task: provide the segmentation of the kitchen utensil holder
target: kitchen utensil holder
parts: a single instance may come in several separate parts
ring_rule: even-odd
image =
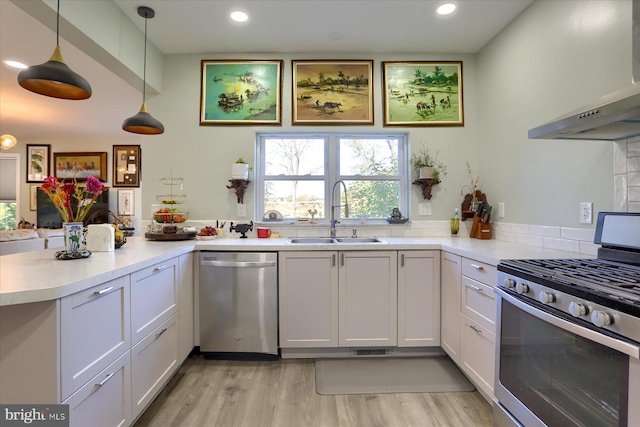
[[[473,223],[471,228],[470,237],[478,239],[492,239],[491,224],[489,223],[485,223],[481,222],[480,217],[476,214],[474,217]]]

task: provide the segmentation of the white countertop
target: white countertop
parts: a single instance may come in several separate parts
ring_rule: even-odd
[[[88,259],[68,260],[57,260],[53,258],[57,248],[0,256],[0,306],[50,300],[63,297],[133,272],[170,258],[197,250],[224,251],[277,251],[320,250],[443,250],[490,264],[495,265],[502,259],[551,258],[591,258],[582,254],[553,250],[494,240],[480,240],[463,237],[445,238],[381,238],[382,243],[357,244],[352,243],[330,244],[291,244],[287,238],[267,239],[248,238],[220,239],[205,241],[190,240],[173,242],[167,241],[150,241],[140,237],[131,237],[123,247],[111,252],[94,252]]]

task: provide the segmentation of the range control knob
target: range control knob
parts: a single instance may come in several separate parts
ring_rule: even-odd
[[[588,313],[588,311],[587,307],[580,303],[576,302],[571,302],[569,305],[569,312],[572,316],[577,317],[579,317]]]
[[[526,284],[522,282],[518,282],[520,283],[517,283],[516,288],[517,293],[521,294],[525,294],[529,292],[529,286]]]
[[[555,302],[556,299],[555,294],[545,291],[541,291],[538,296],[538,300],[543,304],[547,304]]]
[[[509,289],[515,287],[516,283],[515,280],[512,279],[507,277],[503,281],[503,285],[507,288]]]
[[[595,326],[599,327],[603,327],[609,325],[614,322],[612,322],[612,320],[611,316],[607,313],[603,311],[601,311],[595,310],[591,315],[591,321]]]

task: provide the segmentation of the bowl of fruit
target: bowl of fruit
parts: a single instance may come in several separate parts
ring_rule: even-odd
[[[154,220],[159,223],[181,223],[185,222],[188,218],[188,212],[180,212],[179,209],[173,208],[159,208],[154,214]]]
[[[208,226],[203,227],[198,233],[196,237],[199,240],[212,240],[217,238],[218,237],[218,233],[215,227]]]

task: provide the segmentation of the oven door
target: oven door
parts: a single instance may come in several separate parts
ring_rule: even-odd
[[[494,426],[523,425],[527,427],[542,426],[612,426],[621,427],[631,425],[628,418],[639,413],[635,410],[629,411],[629,403],[640,397],[637,386],[628,384],[631,370],[637,382],[639,348],[637,343],[622,340],[581,325],[550,313],[548,308],[535,301],[524,301],[496,287],[498,312],[497,318],[499,327],[496,339],[496,367],[495,396],[498,402],[495,407]]]

